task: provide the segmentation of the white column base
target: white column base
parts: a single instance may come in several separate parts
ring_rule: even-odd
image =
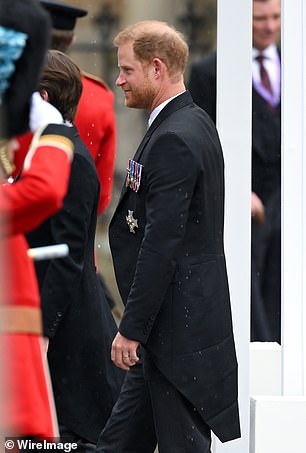
[[[305,434],[306,420],[306,397],[263,396],[251,397],[250,432],[250,453],[306,453],[306,438]]]
[[[281,347],[278,343],[266,342],[250,342],[250,395],[266,395],[281,396]]]

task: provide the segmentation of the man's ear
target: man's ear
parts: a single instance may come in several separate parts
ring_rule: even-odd
[[[49,96],[47,91],[43,89],[43,90],[40,91],[40,94],[43,99],[48,102],[49,100]]]
[[[165,67],[164,63],[158,58],[154,58],[153,62],[154,74],[160,76],[163,71],[164,71]]]

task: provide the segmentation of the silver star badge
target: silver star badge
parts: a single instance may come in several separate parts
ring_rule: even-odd
[[[138,220],[133,217],[133,215],[134,211],[132,211],[128,210],[128,215],[126,217],[127,224],[129,228],[130,232],[135,234],[135,228],[138,228]]]

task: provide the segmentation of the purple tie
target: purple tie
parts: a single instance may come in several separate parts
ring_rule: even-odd
[[[256,59],[259,64],[260,73],[261,83],[264,88],[271,94],[273,94],[273,92],[269,76],[264,66],[263,61],[266,57],[264,55],[260,54],[256,57]]]

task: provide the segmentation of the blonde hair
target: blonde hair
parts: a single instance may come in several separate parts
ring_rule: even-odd
[[[179,79],[185,70],[188,58],[189,52],[188,46],[182,34],[173,27],[164,22],[156,21],[142,21],[129,26],[122,30],[114,39],[114,45],[118,47],[131,42],[133,46],[133,50],[136,58],[144,64],[150,63],[154,58],[158,58],[163,61],[167,68],[170,77]]]

